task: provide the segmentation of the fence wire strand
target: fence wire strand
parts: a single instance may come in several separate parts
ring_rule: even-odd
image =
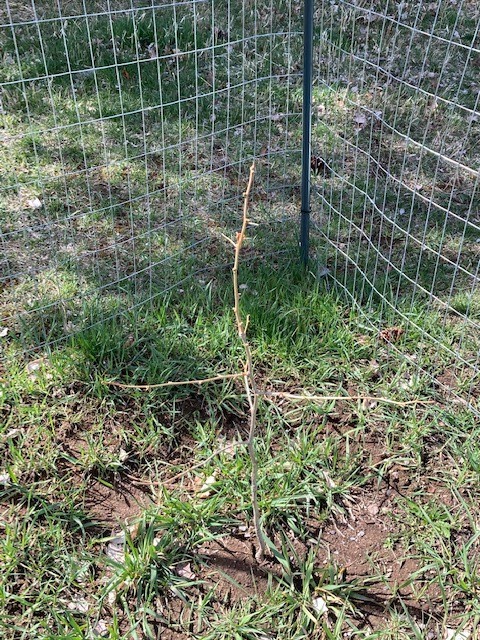
[[[56,347],[71,335],[121,311],[135,309],[195,277],[205,279],[229,261],[229,249],[223,238],[236,228],[245,178],[252,160],[258,160],[258,222],[267,224],[294,208],[300,140],[301,99],[290,100],[292,89],[300,86],[301,16],[298,3],[287,0],[260,2],[201,0],[166,2],[127,0],[44,0],[8,0],[0,9],[0,89],[2,134],[0,160],[3,177],[0,187],[0,273],[1,299],[0,326],[9,328],[8,338],[1,340],[2,355],[36,352]],[[262,252],[271,254],[272,242],[265,242]]]
[[[338,288],[358,306],[368,323],[380,331],[395,324],[421,336],[413,353],[405,352],[408,384],[421,384],[422,379],[474,404],[478,380],[480,312],[479,274],[480,244],[479,155],[480,123],[478,78],[480,13],[476,3],[469,1],[406,4],[349,2],[342,0],[322,4],[317,16],[314,142],[328,172],[319,177],[313,193],[314,225],[318,233],[321,259],[328,265]],[[435,320],[427,327],[420,316],[428,311]]]

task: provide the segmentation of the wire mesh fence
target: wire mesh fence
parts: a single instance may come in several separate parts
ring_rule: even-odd
[[[226,238],[238,224],[241,199],[250,162],[259,158],[255,218],[266,225],[281,211],[284,217],[294,205],[294,193],[299,180],[301,93],[301,13],[291,0],[263,2],[234,0],[191,0],[168,2],[121,0],[24,1],[8,0],[0,11],[0,85],[2,130],[0,203],[2,255],[0,261],[2,308],[0,323],[23,351],[49,347],[111,313],[141,304],[181,284],[187,279],[231,262],[231,247]]]
[[[181,0],[175,2],[147,0],[7,1],[0,10],[0,117],[2,124],[0,204],[1,230],[0,282],[2,355],[45,349],[107,316],[143,303],[231,262],[230,237],[238,225],[239,210],[249,164],[257,159],[257,176],[252,215],[266,230],[257,236],[255,250],[261,255],[282,250],[288,229],[295,238],[300,202],[302,79],[302,2],[295,0]],[[480,126],[479,122],[480,14],[474,0],[405,3],[334,0],[315,4],[312,152],[312,218],[319,274],[327,268],[336,285],[362,311],[366,326],[392,347],[405,352],[405,384],[413,389],[425,380],[471,401],[478,387],[480,300],[478,289],[480,240],[478,182]],[[417,336],[411,344],[398,338],[406,332]]]
[[[441,0],[431,3],[336,1],[318,6],[316,21],[313,146],[318,177],[313,191],[315,228],[320,235],[322,263],[327,263],[339,288],[358,304],[368,325],[377,325],[379,337],[404,352],[406,359],[405,385],[420,388],[425,381],[452,395],[473,401],[478,391],[480,298],[479,283],[480,232],[479,165],[480,113],[479,109],[480,15],[477,2]],[[406,331],[417,336],[413,344],[399,338]]]

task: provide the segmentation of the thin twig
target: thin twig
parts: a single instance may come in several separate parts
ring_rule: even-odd
[[[240,296],[238,282],[238,271],[240,255],[249,222],[248,216],[249,198],[253,184],[255,168],[254,162],[250,168],[249,180],[244,196],[242,227],[236,236],[234,263],[232,270],[233,276],[234,310],[238,333],[243,345],[246,357],[244,380],[245,389],[250,411],[249,428],[249,433],[247,441],[247,446],[251,464],[251,495],[253,514],[253,521],[259,546],[256,556],[259,561],[263,560],[267,550],[267,546],[260,522],[260,512],[258,504],[258,464],[255,453],[254,443],[256,427],[256,420],[259,396],[253,369],[253,362],[251,350],[246,334],[246,327],[249,323],[244,324],[240,309]]]
[[[220,233],[221,237],[225,239],[227,241],[234,247],[236,246],[234,241],[229,237],[226,235],[222,233]]]
[[[191,385],[199,385],[222,380],[243,378],[245,373],[235,373],[233,374],[228,374],[220,375],[204,379],[181,381],[171,381],[155,384],[143,384],[139,385],[133,384],[126,384],[115,381],[106,381],[105,384],[122,388],[133,389],[148,390],[165,387],[169,387]]]
[[[433,404],[436,402],[432,400],[424,400],[418,399],[407,401],[398,401],[383,397],[377,397],[365,395],[341,395],[335,396],[299,394],[295,394],[278,391],[264,391],[258,390],[259,395],[261,395],[267,398],[272,397],[280,397],[292,400],[329,401],[356,401],[361,400],[371,402],[375,402],[399,406],[405,406],[419,404]]]

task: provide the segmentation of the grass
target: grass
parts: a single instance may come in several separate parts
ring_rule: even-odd
[[[249,332],[261,385],[271,388],[366,394],[403,400],[415,397],[434,399],[436,404],[395,408],[380,404],[261,402],[257,448],[260,469],[259,492],[263,525],[276,549],[278,564],[270,577],[254,576],[254,596],[246,557],[247,587],[205,551],[209,543],[250,544],[249,456],[242,446],[210,457],[218,447],[246,438],[246,408],[241,385],[234,382],[145,392],[107,386],[110,379],[148,384],[167,379],[189,379],[238,370],[241,352],[233,321],[230,276],[219,276],[206,283],[194,282],[151,305],[72,336],[48,356],[33,374],[14,359],[6,364],[8,381],[2,390],[4,468],[9,475],[3,486],[2,597],[4,637],[87,637],[99,619],[105,621],[111,638],[150,637],[169,631],[209,638],[312,637],[336,637],[349,628],[354,637],[413,637],[417,623],[449,626],[470,623],[476,613],[477,587],[475,516],[479,454],[474,417],[461,407],[450,410],[428,377],[411,384],[401,355],[395,356],[373,331],[359,333],[359,316],[324,286],[286,264],[242,269],[242,303],[251,320]],[[365,514],[357,505],[390,491],[378,518],[390,529],[372,543],[377,557],[366,574],[345,575],[332,543],[328,557],[321,534],[336,521],[343,537],[351,530],[343,523],[351,512],[365,528]],[[379,559],[390,547],[397,557],[414,558],[416,572],[395,587]],[[105,555],[108,535],[126,519],[129,523],[123,561],[112,564]],[[199,488],[207,477],[214,478],[207,497],[198,497]],[[403,338],[405,349],[412,348],[421,337],[410,334]],[[366,622],[372,612],[381,611],[382,625]],[[194,577],[184,578],[177,571],[187,562]],[[314,608],[318,597],[327,603],[325,615]],[[95,505],[95,495],[108,495],[107,506]],[[420,323],[434,322],[427,313],[415,319]],[[127,509],[122,486],[132,493]],[[425,609],[420,616],[412,603],[416,600]],[[180,471],[185,474],[171,485],[168,481]],[[189,472],[188,468],[204,459],[206,464]],[[402,593],[411,586],[415,596]]]
[[[475,409],[478,392],[478,225],[475,215],[478,159],[476,82],[478,9],[471,1],[454,8],[444,1],[399,9],[391,3],[379,8],[343,2],[316,9],[313,149],[330,168],[313,180],[312,270],[305,274],[297,265],[302,49],[300,3],[168,3],[155,9],[124,1],[62,3],[63,22],[51,2],[36,1],[37,19],[23,3],[10,0],[9,11],[0,7],[1,170],[0,345],[0,636],[7,638],[187,638],[222,639],[445,638],[454,630],[474,638],[479,621],[478,518],[480,451]],[[276,392],[369,396],[364,400],[294,402],[278,396],[261,398],[258,419],[259,498],[262,521],[274,558],[262,566],[255,561],[247,450],[247,405],[239,380],[146,391],[115,386],[202,378],[241,371],[243,354],[232,314],[232,239],[238,227],[247,167],[255,157],[258,164],[249,235],[241,263],[241,298],[259,387]],[[388,405],[381,398],[404,402],[422,399],[426,404]]]

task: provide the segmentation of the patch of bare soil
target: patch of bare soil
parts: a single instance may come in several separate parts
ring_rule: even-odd
[[[84,504],[85,511],[94,520],[107,525],[122,524],[131,520],[137,516],[147,507],[153,503],[149,492],[141,489],[128,482],[121,481],[110,487],[97,480],[93,480],[89,485],[85,493]]]
[[[328,522],[322,534],[323,550],[319,552],[318,559],[320,563],[325,565],[333,561],[339,568],[347,582],[358,580],[360,584],[367,580],[369,584],[364,593],[366,599],[359,608],[369,626],[374,629],[388,622],[388,610],[406,608],[413,619],[420,623],[436,617],[440,594],[430,586],[420,599],[416,597],[414,588],[412,584],[415,579],[417,589],[421,578],[414,575],[420,568],[419,562],[408,555],[402,547],[392,541],[392,537],[395,533],[395,525],[391,516],[392,504],[387,504],[383,496],[367,490],[358,495],[355,504],[350,511],[350,518],[342,523]]]
[[[215,587],[217,598],[226,604],[240,601],[246,597],[250,597],[255,594],[262,596],[268,588],[269,574],[276,573],[275,568],[268,563],[259,564],[255,557],[255,550],[253,531],[247,531],[246,538],[242,535],[231,535],[220,540],[207,542],[199,549],[199,553],[205,563],[205,567],[202,571],[201,576],[206,582]]]
[[[348,516],[342,521],[308,522],[313,538],[320,536],[321,545],[316,556],[319,568],[333,564],[338,567],[347,583],[369,583],[361,592],[364,599],[356,604],[363,617],[363,623],[374,630],[387,625],[393,608],[403,613],[406,608],[413,619],[422,624],[435,619],[440,612],[438,593],[430,586],[420,597],[416,596],[423,577],[415,575],[421,566],[395,541],[400,532],[392,514],[398,514],[397,498],[413,491],[408,469],[393,465],[379,482],[373,482],[358,491],[349,503]],[[220,540],[206,542],[196,550],[197,561],[192,562],[192,568],[202,584],[192,587],[192,593],[205,594],[215,591],[213,606],[223,610],[255,595],[260,599],[264,596],[273,577],[281,575],[280,566],[272,562],[258,563],[255,558],[256,544],[254,530],[240,526]],[[82,508],[92,521],[113,530],[129,523],[153,503],[148,480],[137,468],[138,482],[121,473],[111,475],[109,486],[93,477],[87,481]],[[180,630],[187,617],[195,620],[195,611],[187,611],[185,603],[170,594],[166,594],[159,606],[162,622],[158,622],[158,636],[168,640],[180,640],[192,636]],[[195,442],[187,432],[178,435],[176,445],[156,454],[176,468],[180,465],[188,465]],[[363,450],[362,458],[374,467],[383,461],[385,453],[381,434],[373,430],[363,434],[362,441],[350,446],[351,451],[357,446]],[[330,417],[326,427],[328,433],[342,436],[356,427],[353,416],[339,405],[336,414]],[[72,456],[77,456],[84,443],[82,429],[64,434],[62,446]],[[66,462],[65,471],[72,475],[72,482],[85,483],[85,477],[79,473],[75,481],[75,466]],[[292,539],[292,545],[300,558],[306,555],[307,547],[300,540]],[[233,440],[239,432],[233,422],[222,435]],[[104,444],[118,450],[119,444],[118,435],[114,435]],[[441,495],[441,488],[430,479],[428,489],[433,494]],[[184,479],[174,482],[185,490]]]

